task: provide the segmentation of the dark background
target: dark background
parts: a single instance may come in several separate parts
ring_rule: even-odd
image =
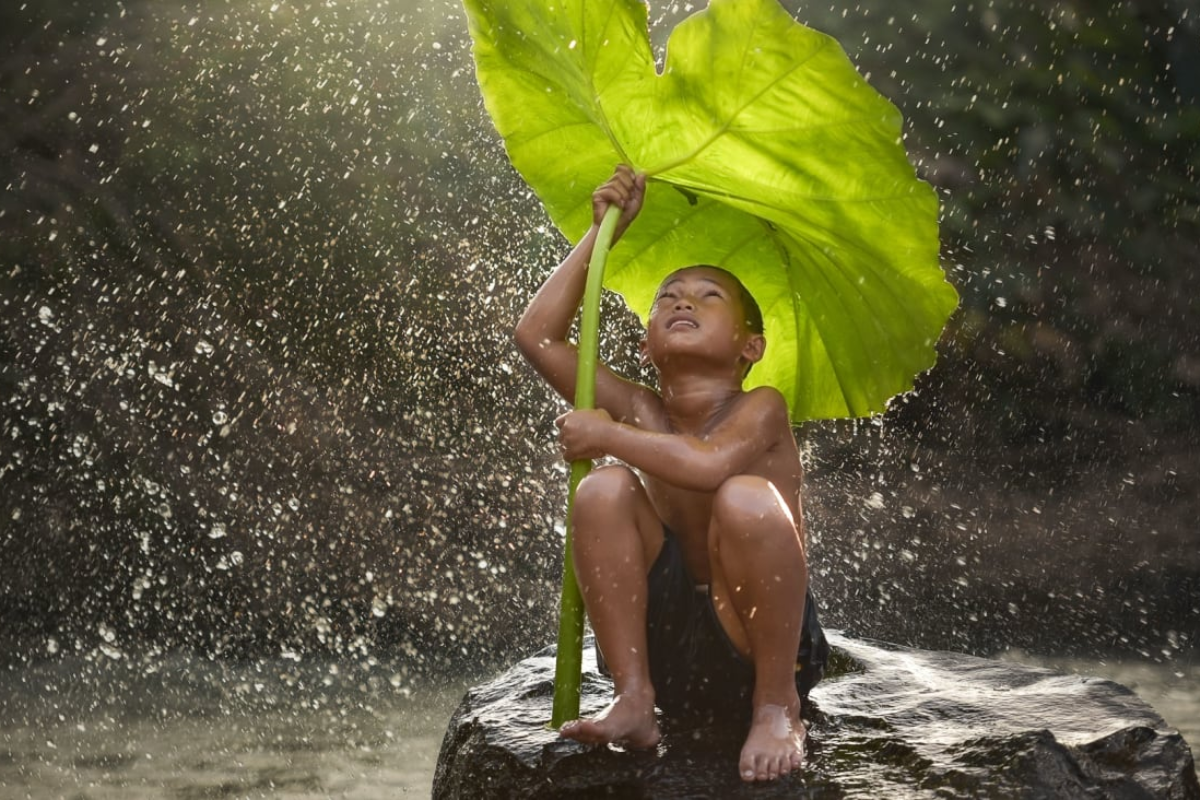
[[[71,2],[6,3],[0,11],[0,613],[1,658],[12,664],[66,653],[124,655],[178,648],[237,658],[284,652],[389,654],[418,672],[507,661],[549,642],[554,632],[566,477],[550,443],[558,404],[517,357],[508,330],[536,286],[568,248],[509,165],[478,99],[462,10],[451,2]],[[811,570],[827,624],[891,641],[986,654],[1011,646],[1044,653],[1129,656],[1194,666],[1200,629],[1200,331],[1196,324],[1200,290],[1200,23],[1184,2],[907,2],[841,8],[788,5],[799,18],[838,37],[869,81],[903,109],[912,161],[943,197],[943,264],[963,299],[940,345],[940,363],[881,419],[804,425]],[[617,366],[633,370],[634,321],[610,298],[602,352]],[[685,9],[653,5],[656,42]]]

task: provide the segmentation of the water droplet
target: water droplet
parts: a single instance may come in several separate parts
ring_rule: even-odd
[[[214,522],[209,530],[208,537],[212,539],[220,539],[225,537],[227,533],[225,523]]]

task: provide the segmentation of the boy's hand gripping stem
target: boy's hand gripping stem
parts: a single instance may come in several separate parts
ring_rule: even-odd
[[[563,723],[578,718],[580,705],[584,606],[573,568],[571,517],[576,489],[591,468],[590,460],[572,461],[569,486],[566,531],[554,692],[551,727],[558,729]],[[612,204],[607,209],[598,230],[589,264],[581,317],[574,405],[578,409],[594,409],[600,303],[604,269],[613,236],[621,211],[619,206]]]

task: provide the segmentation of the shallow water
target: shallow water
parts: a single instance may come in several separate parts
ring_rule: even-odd
[[[380,664],[265,662],[234,664],[177,658],[148,672],[121,665],[114,667],[81,660],[9,670],[0,677],[4,716],[0,723],[0,796],[39,798],[221,798],[225,797],[326,798],[428,797],[445,724],[470,680],[422,681],[418,688],[407,684]]]
[[[394,667],[371,660],[352,662],[274,660],[240,664],[174,656],[137,665],[77,658],[49,664],[13,668],[0,673],[0,796],[38,798],[221,798],[225,797],[340,798],[427,797],[430,791],[438,752],[447,722],[467,686],[483,679],[483,675],[440,681],[404,679]],[[1002,658],[1116,680],[1134,689],[1194,746],[1200,739],[1200,681],[1179,668],[1139,662],[1066,660],[1009,652]]]

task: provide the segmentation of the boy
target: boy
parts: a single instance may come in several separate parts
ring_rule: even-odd
[[[578,486],[572,512],[574,567],[600,653],[614,680],[614,700],[597,716],[564,724],[561,735],[586,743],[617,743],[636,748],[653,748],[660,739],[655,703],[668,715],[730,712],[749,717],[749,731],[738,762],[743,780],[772,780],[802,765],[806,732],[800,718],[801,697],[820,678],[828,649],[807,594],[807,574],[800,503],[802,469],[784,398],[774,388],[741,389],[744,376],[765,350],[761,316],[752,298],[731,274],[708,266],[676,271],[663,282],[653,307],[640,355],[659,372],[659,392],[625,380],[603,366],[597,371],[596,409],[570,412],[557,419],[561,449],[567,461],[610,456],[624,463],[594,469]],[[587,268],[600,218],[613,202],[622,209],[613,242],[638,215],[646,181],[623,165],[593,196],[594,226],[539,290],[514,331],[522,354],[560,395],[573,403],[578,352],[566,337],[583,296]]]

